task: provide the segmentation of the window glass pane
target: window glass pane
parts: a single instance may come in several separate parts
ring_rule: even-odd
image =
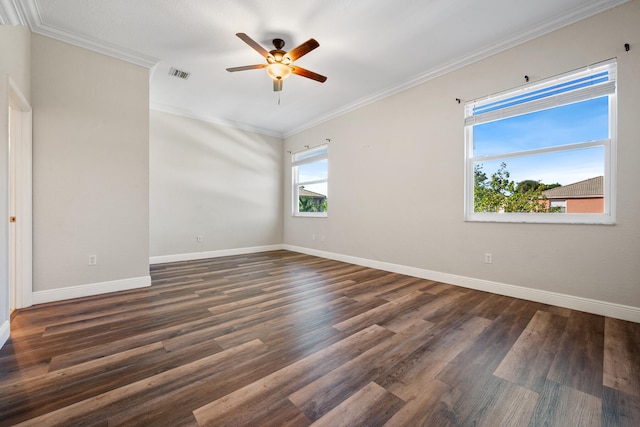
[[[523,208],[516,208],[521,201],[516,204],[516,199],[522,199],[521,194],[530,190],[539,190],[535,197],[543,197],[542,191],[552,187],[565,187],[595,178],[604,176],[605,150],[603,146],[598,146],[581,149],[486,161],[474,161],[474,212],[539,212],[544,210],[534,209],[535,205],[529,204],[530,211]],[[600,197],[596,194],[581,193],[572,195],[584,198]],[[505,202],[512,207],[501,208]],[[594,213],[603,213],[602,208]],[[602,186],[602,179],[598,183]],[[544,183],[544,187],[539,186]],[[507,200],[512,197],[511,201]]]
[[[316,147],[296,153],[292,154],[292,178],[295,191],[292,209],[293,215],[317,217],[327,217],[328,157],[328,147],[325,145]]]
[[[327,182],[308,185],[300,185],[298,188],[298,193],[299,201],[298,212],[327,212]]]
[[[583,142],[598,140],[609,138],[609,113],[608,96],[598,98],[495,121],[473,126],[473,157],[497,155],[502,154]]]
[[[562,185],[566,185],[594,177],[604,175],[604,147],[598,146],[583,149],[549,153],[532,156],[527,156],[489,161],[477,161],[474,165],[481,165],[484,172],[490,177],[497,172],[502,163],[506,163],[506,169],[510,175],[510,180],[516,183],[528,180],[540,181],[546,184],[558,183]]]
[[[328,176],[328,162],[327,158],[322,160],[297,166],[298,170],[298,182],[306,182],[320,180],[326,180]]]

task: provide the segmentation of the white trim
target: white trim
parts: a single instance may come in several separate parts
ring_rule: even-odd
[[[282,250],[284,248],[280,243],[275,245],[271,245],[252,247],[239,248],[200,252],[168,255],[152,256],[149,260],[150,264],[157,264],[175,262],[196,260],[229,256],[240,255],[278,250]]]
[[[479,162],[485,162],[504,159],[533,156],[550,153],[554,153],[579,150],[587,148],[599,147],[600,146],[605,147],[611,144],[611,139],[607,138],[608,139],[595,140],[584,142],[572,143],[528,150],[507,152],[508,153],[473,157],[469,158],[472,163]]]
[[[22,10],[32,32],[58,40],[96,52],[150,69],[160,62],[160,59],[104,42],[87,36],[73,33],[44,23],[36,0],[23,0],[22,5]]]
[[[640,307],[634,307],[553,292],[462,276],[396,264],[328,252],[284,244],[283,248],[287,250],[382,270],[450,284],[463,287],[527,300],[587,312],[594,314],[640,323]]]
[[[9,338],[10,336],[10,322],[9,320],[5,320],[0,327],[0,350]]]
[[[327,211],[323,212],[297,212],[297,209],[292,215],[292,217],[296,218],[300,217],[301,218],[326,218],[328,217],[328,213]]]
[[[147,287],[151,285],[151,276],[138,277],[95,283],[74,286],[43,291],[39,291],[33,292],[32,299],[34,304],[38,304],[57,301],[96,295],[120,291]]]
[[[16,0],[0,0],[0,25],[26,26],[26,22],[23,15],[21,11],[16,4]]]

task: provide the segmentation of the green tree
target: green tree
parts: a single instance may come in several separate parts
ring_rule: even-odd
[[[542,192],[548,188],[538,181],[526,180],[517,184],[511,180],[507,165],[503,161],[497,171],[489,177],[482,169],[482,164],[477,164],[474,168],[474,212],[549,212],[549,208],[545,197]]]
[[[318,202],[319,199],[309,196],[299,196],[299,212],[327,212],[327,199],[325,198],[320,202]]]
[[[531,180],[525,180],[520,182],[516,186],[516,192],[525,193],[530,191],[534,191],[539,189],[542,191],[562,186],[558,183],[550,184],[544,184],[539,181]]]

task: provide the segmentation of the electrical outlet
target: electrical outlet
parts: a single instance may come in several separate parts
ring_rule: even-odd
[[[203,240],[203,236],[201,235],[197,235],[196,238],[197,242],[201,243]]]
[[[492,264],[492,254],[490,253],[485,253],[484,258],[484,262],[488,264]]]
[[[97,255],[89,255],[88,258],[88,264],[89,266],[93,266],[97,265]]]

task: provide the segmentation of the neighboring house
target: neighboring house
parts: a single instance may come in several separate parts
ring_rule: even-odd
[[[603,175],[590,179],[543,191],[543,195],[548,199],[551,208],[555,207],[560,208],[562,213],[602,213],[604,209],[603,181]]]

